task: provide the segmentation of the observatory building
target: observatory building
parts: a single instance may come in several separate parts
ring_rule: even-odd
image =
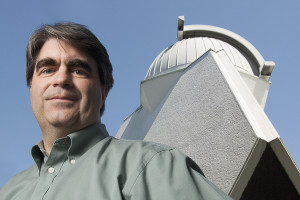
[[[232,32],[218,27],[203,25],[184,25],[184,16],[179,16],[178,24],[177,42],[161,52],[153,62],[140,86],[140,99],[141,105],[129,116],[125,119],[117,134],[117,138],[152,141],[177,147],[196,162],[203,171],[206,177],[234,199],[300,199],[300,178],[299,169],[288,152],[279,135],[269,120],[264,111],[270,83],[269,79],[276,63],[270,61],[266,61],[253,45],[240,36]]]

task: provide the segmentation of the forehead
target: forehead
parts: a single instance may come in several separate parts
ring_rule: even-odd
[[[80,50],[74,46],[68,43],[58,39],[50,38],[51,39],[47,40],[41,48],[39,54],[37,58],[37,60],[39,60],[45,57],[49,57],[53,58],[57,57],[61,57],[65,59],[74,57],[82,59],[88,61],[92,61],[93,59],[85,53]]]

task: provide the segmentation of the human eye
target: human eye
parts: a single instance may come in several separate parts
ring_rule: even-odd
[[[45,76],[50,75],[55,72],[55,70],[51,68],[45,67],[46,68],[42,68],[40,71],[40,74]]]
[[[76,76],[83,77],[88,77],[88,74],[85,70],[81,69],[74,69],[73,72]]]
[[[50,75],[56,71],[57,67],[56,68],[57,64],[57,63],[54,59],[50,58],[46,57],[48,58],[44,58],[38,61],[35,67],[36,69],[36,71],[39,75],[46,76]]]
[[[87,78],[91,76],[91,73],[92,71],[90,67],[89,63],[86,62],[86,61],[75,58],[75,59],[70,60],[67,64],[70,70],[73,74],[74,76],[82,78]]]

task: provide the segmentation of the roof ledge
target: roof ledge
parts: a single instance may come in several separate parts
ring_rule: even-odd
[[[239,49],[247,54],[252,61],[258,66],[259,70],[259,72],[261,72],[264,66],[265,62],[263,57],[253,45],[241,36],[230,31],[225,29],[213,26],[207,25],[184,25],[184,16],[179,16],[178,19],[178,28],[177,37],[178,41],[189,38],[198,37],[208,37],[218,39],[228,43]]]

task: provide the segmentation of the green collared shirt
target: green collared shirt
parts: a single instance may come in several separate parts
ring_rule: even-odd
[[[34,145],[31,152],[35,163],[31,168],[20,173],[14,177],[5,185],[0,189],[0,200],[92,200],[96,199],[103,200],[122,200],[126,199],[137,200],[151,199],[155,200],[184,199],[192,200],[207,199],[213,200],[230,198],[217,188],[203,176],[199,167],[189,158],[174,148],[142,141],[134,141],[120,140],[108,136],[104,125],[100,124],[96,124],[74,133],[70,134],[66,137],[56,140],[49,156],[44,153],[42,145]]]

